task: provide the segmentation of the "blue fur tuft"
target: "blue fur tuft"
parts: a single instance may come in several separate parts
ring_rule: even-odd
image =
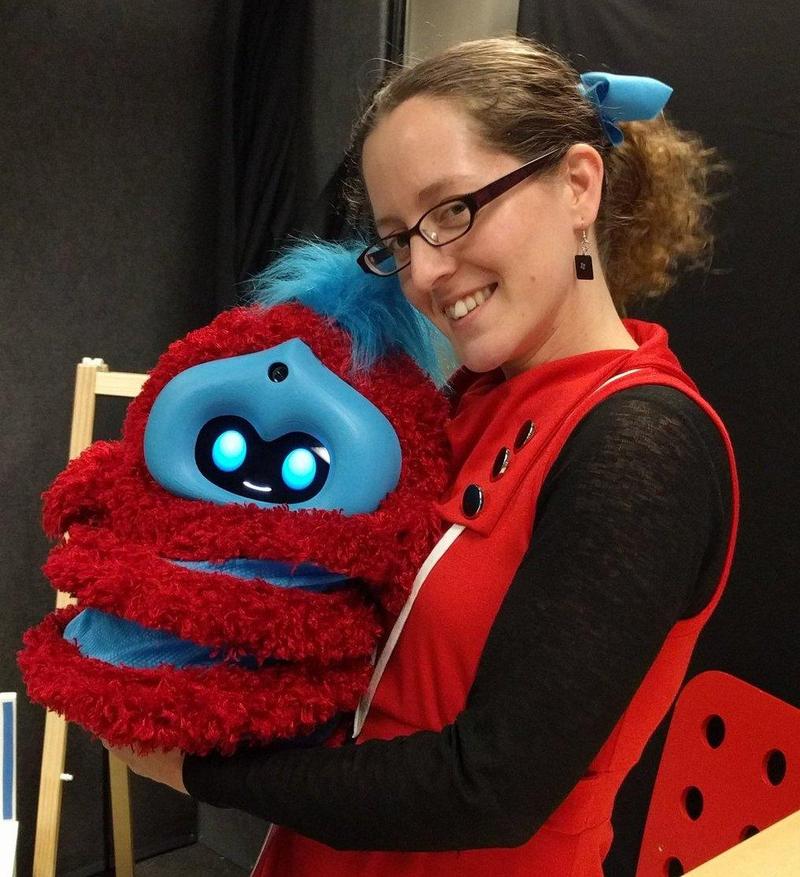
[[[377,359],[397,349],[407,354],[438,384],[444,383],[442,361],[453,361],[449,346],[440,332],[411,306],[403,295],[397,276],[381,277],[365,274],[355,261],[364,244],[356,242],[346,244],[311,241],[300,243],[285,251],[253,280],[248,300],[266,307],[290,301],[296,301],[335,321],[352,337],[352,366],[354,370],[366,369]]]

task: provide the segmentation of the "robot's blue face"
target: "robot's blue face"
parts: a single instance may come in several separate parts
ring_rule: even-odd
[[[145,431],[145,461],[154,479],[170,492],[183,497],[223,503],[252,502],[265,506],[288,505],[294,508],[337,509],[349,514],[373,511],[399,480],[401,461],[399,441],[390,423],[374,405],[321,363],[304,342],[294,338],[266,351],[199,364],[179,374],[163,388],[154,404]]]

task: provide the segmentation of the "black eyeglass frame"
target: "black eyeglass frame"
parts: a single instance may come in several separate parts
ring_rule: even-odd
[[[537,170],[536,164],[564,149],[556,147],[519,167],[505,175],[470,193],[448,197],[425,212],[413,227],[403,232],[395,232],[375,241],[365,248],[357,258],[357,262],[364,272],[381,277],[392,276],[402,270],[410,264],[410,253],[408,261],[391,272],[378,273],[367,265],[367,254],[387,241],[402,235],[408,238],[409,244],[414,235],[418,235],[431,246],[436,247],[445,246],[461,238],[471,230],[477,213],[481,208],[527,178]],[[470,216],[467,226],[454,237],[442,242],[430,241],[421,230],[421,225],[429,215],[444,205],[455,202],[463,203],[468,209]]]

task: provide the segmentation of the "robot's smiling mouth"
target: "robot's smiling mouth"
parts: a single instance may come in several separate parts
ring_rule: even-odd
[[[166,665],[177,669],[210,667],[225,663],[231,664],[214,650],[164,631],[148,628],[136,622],[88,607],[74,617],[64,629],[63,638],[75,644],[83,656],[96,659],[112,665],[140,669],[151,669]],[[217,563],[202,561],[172,560],[168,562],[193,570],[212,573],[223,573],[237,578],[263,580],[276,587],[321,592],[345,586],[351,581],[344,575],[330,572],[312,564],[291,564],[279,561],[236,558]],[[253,657],[244,656],[235,663],[244,669],[257,669],[259,664]],[[276,663],[273,659],[264,663]]]
[[[257,491],[263,493],[272,493],[272,487],[265,485],[258,485],[248,480],[245,480],[241,483],[250,490]]]

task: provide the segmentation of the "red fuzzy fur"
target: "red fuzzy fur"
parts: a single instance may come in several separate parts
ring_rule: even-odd
[[[397,354],[380,360],[366,372],[350,373],[350,339],[338,326],[295,303],[268,308],[236,308],[170,346],[127,411],[122,441],[95,443],[60,474],[44,498],[43,526],[53,538],[68,530],[70,540],[53,547],[44,570],[55,588],[75,594],[79,607],[56,612],[27,634],[19,660],[30,696],[114,744],[134,744],[142,751],[177,747],[192,752],[231,752],[241,740],[264,742],[306,734],[338,713],[353,710],[369,679],[369,660],[384,630],[380,619],[389,619],[401,609],[418,569],[440,535],[442,523],[433,505],[448,481],[448,452],[444,432],[448,403],[407,357]],[[403,462],[398,484],[373,513],[348,516],[332,511],[233,503],[226,505],[175,497],[151,479],[142,450],[147,417],[158,394],[175,375],[199,363],[265,350],[291,338],[303,339],[321,362],[378,407],[396,429]],[[66,622],[88,606],[209,647],[227,662],[247,655],[257,659],[257,671],[226,662],[211,668],[128,669],[85,657],[61,635]],[[234,557],[314,564],[352,579],[350,586],[327,594],[279,587],[264,581],[187,569],[170,560],[222,562]],[[287,663],[263,665],[268,658]]]
[[[24,635],[25,650],[18,657],[31,699],[65,715],[115,746],[132,745],[141,753],[178,748],[201,756],[214,749],[230,755],[240,742],[270,743],[274,740],[307,734],[342,711],[353,711],[369,679],[371,668],[366,659],[319,671],[302,663],[272,666],[253,673],[227,665],[179,670],[168,667],[149,669],[122,668],[82,656],[74,644],[62,638],[64,625],[81,610],[77,606],[54,612]]]
[[[93,607],[131,620],[150,628],[163,630],[199,644],[221,649],[225,656],[234,659],[248,653],[262,660],[270,656],[282,660],[315,660],[322,665],[371,654],[381,630],[374,607],[367,602],[360,588],[349,588],[328,593],[316,593],[270,585],[264,582],[176,567],[153,555],[149,549],[119,541],[113,532],[83,528],[77,534],[74,527],[70,541],[52,551],[43,570],[55,588],[77,596],[82,606]]]

